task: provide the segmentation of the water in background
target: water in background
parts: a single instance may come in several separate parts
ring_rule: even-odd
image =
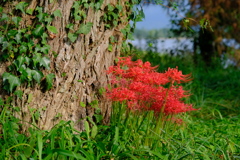
[[[181,51],[188,52],[193,52],[193,39],[187,38],[161,38],[159,39],[148,41],[144,39],[137,39],[130,41],[129,42],[133,44],[136,48],[143,50],[153,49],[155,51],[159,53],[164,53],[179,54],[183,52]],[[150,42],[152,46],[148,46]]]
[[[182,55],[186,53],[193,53],[194,51],[193,38],[162,38],[158,39],[149,41],[145,39],[136,39],[131,41],[129,40],[130,43],[137,48],[143,50],[151,50],[160,54],[161,54]],[[224,53],[221,58],[222,62],[222,65],[226,68],[229,66],[236,66],[237,64],[235,60],[231,58],[228,58],[224,57]],[[228,46],[238,49],[240,48],[240,44],[237,43],[233,40],[228,40],[224,39],[223,42]],[[148,44],[152,43],[151,44],[151,45]]]

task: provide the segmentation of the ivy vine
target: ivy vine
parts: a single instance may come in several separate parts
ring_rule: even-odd
[[[0,61],[2,62],[7,61],[11,63],[8,67],[7,73],[6,71],[2,76],[3,80],[3,87],[6,91],[10,92],[14,91],[14,89],[22,84],[27,84],[28,86],[32,86],[37,83],[37,84],[44,83],[44,90],[49,90],[52,86],[52,82],[55,75],[52,73],[44,75],[42,71],[44,69],[50,69],[50,60],[47,55],[51,47],[47,44],[49,33],[57,34],[57,30],[55,27],[50,25],[53,18],[57,16],[62,16],[58,9],[51,15],[44,13],[42,7],[36,7],[36,10],[30,9],[26,9],[29,3],[23,2],[19,2],[12,10],[12,12],[4,12],[2,7],[0,7],[0,21],[3,25],[0,26],[0,44],[1,52]],[[36,15],[31,26],[20,27],[23,18],[17,15],[22,15],[20,14]]]

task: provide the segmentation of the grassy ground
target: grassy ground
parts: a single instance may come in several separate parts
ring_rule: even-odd
[[[12,116],[8,109],[12,108],[6,104],[2,104],[2,110],[0,114],[0,159],[42,159],[46,160],[67,159],[84,159],[88,160],[107,159],[115,160],[120,159],[151,159],[156,160],[163,159],[167,160],[196,159],[203,160],[222,159],[231,160],[240,159],[240,99],[239,95],[240,79],[240,71],[234,68],[223,69],[219,64],[214,67],[209,68],[205,68],[200,64],[194,64],[190,58],[180,57],[158,56],[155,54],[141,55],[142,59],[150,61],[153,65],[159,65],[159,71],[163,71],[170,67],[178,66],[179,70],[182,70],[184,74],[192,73],[193,81],[183,86],[187,89],[191,90],[192,96],[186,101],[201,109],[200,110],[182,114],[178,117],[183,119],[183,124],[179,125],[170,121],[162,120],[164,117],[155,117],[152,112],[144,113],[133,113],[126,110],[124,105],[115,103],[110,126],[97,125],[90,120],[84,124],[87,131],[80,133],[73,129],[73,122],[61,122],[50,131],[45,131],[39,130],[33,126],[29,131],[30,135],[26,136],[19,133],[21,127],[18,122],[19,120]],[[93,126],[91,129],[89,125]]]

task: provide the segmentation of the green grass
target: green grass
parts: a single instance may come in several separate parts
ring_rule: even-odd
[[[89,119],[85,123],[86,132],[78,132],[73,127],[74,125],[72,121],[66,122],[62,121],[49,131],[40,130],[33,125],[29,130],[29,135],[20,134],[21,126],[18,119],[12,116],[10,111],[15,109],[7,102],[0,102],[1,107],[0,111],[0,159],[16,159],[25,160],[32,159],[55,160],[80,159],[93,160],[110,159],[114,160],[121,159],[160,160],[158,159],[171,160],[220,160],[218,159],[231,160],[240,159],[240,101],[239,97],[240,77],[240,71],[234,68],[224,69],[219,65],[207,69],[200,64],[194,66],[191,57],[170,57],[165,55],[159,56],[153,53],[148,55],[141,55],[142,59],[150,61],[153,65],[159,65],[159,70],[163,71],[170,67],[178,66],[179,70],[182,70],[184,74],[192,73],[193,81],[184,86],[186,89],[191,90],[192,96],[186,100],[200,110],[178,115],[184,122],[180,125],[169,121],[163,120],[165,117],[155,117],[152,112],[132,112],[126,109],[124,104],[114,103],[112,113],[111,122],[108,126],[104,125],[97,125]]]

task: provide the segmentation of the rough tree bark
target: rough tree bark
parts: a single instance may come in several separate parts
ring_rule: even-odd
[[[61,12],[63,17],[56,17],[53,21],[51,25],[57,27],[58,33],[54,39],[49,39],[48,43],[51,47],[49,54],[51,61],[51,71],[46,70],[45,72],[54,73],[56,77],[54,81],[54,86],[50,91],[42,92],[39,86],[28,88],[25,85],[18,88],[24,92],[22,100],[18,98],[14,99],[12,105],[20,107],[21,111],[16,113],[17,116],[25,122],[32,122],[32,115],[35,111],[40,113],[40,117],[37,121],[37,126],[43,129],[50,129],[60,120],[71,120],[75,122],[75,126],[78,130],[82,130],[84,128],[81,120],[88,116],[92,117],[94,113],[94,108],[90,106],[90,103],[97,99],[98,105],[104,118],[104,123],[108,123],[111,109],[111,103],[98,93],[99,89],[106,87],[108,82],[108,77],[105,73],[109,66],[113,65],[115,58],[120,55],[121,45],[124,39],[124,37],[120,30],[126,27],[129,22],[128,18],[131,13],[131,9],[125,4],[128,0],[104,0],[100,10],[96,11],[90,7],[86,11],[87,16],[82,23],[92,22],[93,24],[90,33],[79,35],[75,43],[71,43],[67,37],[66,25],[71,22],[70,15],[74,0],[58,0],[53,2],[42,0],[33,0],[28,2],[31,4],[27,7],[35,9],[38,5],[44,7],[44,12],[52,13],[58,8]],[[105,9],[109,3],[114,7],[118,4],[123,6],[123,11],[117,26],[106,30],[105,24],[102,18],[105,13]],[[32,25],[31,17],[25,14],[23,25]],[[115,36],[116,43],[112,44],[112,51],[108,50],[110,36]],[[8,64],[1,64],[0,77],[6,69]],[[6,98],[7,96],[0,85],[0,98]],[[80,102],[86,103],[86,107],[81,107]],[[57,57],[54,57],[53,53],[57,53]],[[61,76],[64,72],[65,76]],[[56,115],[60,115],[59,119]]]

